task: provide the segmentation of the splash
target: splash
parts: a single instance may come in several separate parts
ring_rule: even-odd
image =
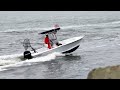
[[[21,59],[17,57],[21,56],[21,54],[15,54],[13,55],[8,55],[0,56],[0,66],[2,66],[16,63],[17,62],[21,61]]]
[[[25,60],[25,61],[20,60],[19,55],[20,57],[20,54],[14,55],[0,56],[0,71],[7,70],[11,67],[17,67],[24,66],[33,65],[35,63],[43,62],[48,61],[55,60],[57,56],[64,56],[64,55],[60,53],[55,52],[50,54],[49,54],[45,56],[34,58],[29,60]]]

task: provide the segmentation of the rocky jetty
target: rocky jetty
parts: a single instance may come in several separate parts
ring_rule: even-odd
[[[100,68],[94,69],[93,70],[89,72],[87,79],[120,79],[120,65],[116,65],[118,66],[109,66],[104,68]]]

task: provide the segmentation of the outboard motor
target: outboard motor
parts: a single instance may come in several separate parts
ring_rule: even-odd
[[[25,51],[24,54],[24,58],[27,59],[32,59],[32,56],[30,51]]]
[[[29,39],[25,39],[23,43],[24,49],[25,47],[25,52],[23,54],[25,59],[31,59],[32,57],[31,52],[27,50],[30,46],[31,48],[30,41]]]

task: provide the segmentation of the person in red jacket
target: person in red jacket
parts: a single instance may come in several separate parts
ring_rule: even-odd
[[[48,45],[46,46],[50,49],[51,49],[51,45],[50,40],[47,34],[44,40],[44,43]]]

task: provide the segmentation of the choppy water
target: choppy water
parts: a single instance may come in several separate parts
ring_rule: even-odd
[[[55,12],[49,11],[30,11],[32,12],[24,11],[25,12],[21,11],[16,12],[6,11],[5,12],[1,11],[0,14],[0,78],[27,79],[27,78],[34,79],[85,79],[90,70],[97,67],[102,67],[110,65],[116,65],[120,64],[120,12],[114,11],[103,11],[105,12],[99,11],[85,11],[87,12],[81,11],[76,12],[60,11]],[[58,53],[54,53],[41,57],[38,58],[25,61],[22,61],[16,56],[20,54],[18,53],[23,53],[24,49],[21,43],[25,38],[29,38],[31,41],[33,47],[36,48],[41,48],[43,45],[43,36],[37,34],[45,30],[52,28],[55,23],[56,25],[56,23],[60,25],[62,29],[61,30],[58,34],[58,39],[61,40],[76,36],[85,35],[85,36],[78,50],[74,52],[72,56],[66,56]]]

